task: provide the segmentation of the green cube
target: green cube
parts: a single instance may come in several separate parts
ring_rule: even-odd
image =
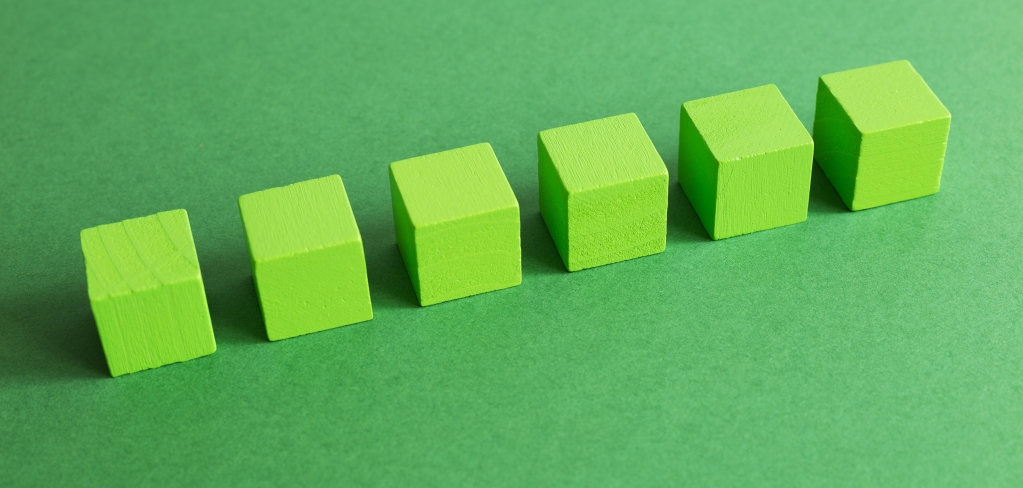
[[[373,318],[362,239],[341,178],[338,174],[240,196],[238,202],[247,240],[252,270],[260,302],[268,338],[274,341],[368,320]]]
[[[212,354],[216,346],[199,265],[186,210],[175,210],[82,230],[80,235],[87,276],[89,298],[111,375],[118,376]]]
[[[948,111],[908,61],[898,61],[825,75],[819,78],[814,126],[815,158],[848,208],[859,210],[935,194],[939,188],[951,117]]]
[[[519,208],[517,200],[490,145],[485,143],[395,162],[390,165],[390,185],[397,243],[420,303],[424,306],[521,284],[521,254]]]
[[[538,136],[538,162],[540,209],[543,217],[567,270],[576,271],[658,253],[665,249],[668,193],[668,173],[660,156],[636,115],[631,113],[542,131]]]
[[[679,154],[679,182],[711,238],[716,240],[806,221],[809,196],[814,142],[776,86],[772,84],[683,103],[681,111]]]

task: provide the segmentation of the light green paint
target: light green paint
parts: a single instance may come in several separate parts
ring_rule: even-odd
[[[575,271],[662,252],[666,244],[667,200],[668,173],[658,153],[636,115],[631,113],[543,131],[538,134],[538,165],[541,212],[566,268]]]
[[[110,372],[114,377],[212,354],[216,347],[202,279],[186,211],[176,210],[82,230],[81,241],[87,276],[89,297]]]
[[[898,61],[821,76],[818,86],[814,133],[816,145],[815,158],[850,210],[859,210],[934,194],[939,190],[951,115],[908,61]]]
[[[259,296],[268,338],[278,340],[369,320],[373,317],[362,240],[341,178],[337,175],[330,176],[248,194],[239,198],[239,206],[248,244],[253,274]]]
[[[812,167],[813,140],[775,85],[757,87],[684,103],[681,110],[679,162],[679,181],[710,236],[715,240],[801,222],[806,220]]]
[[[420,302],[424,306],[521,284],[521,253],[519,208],[517,200],[490,145],[484,143],[396,162],[390,165],[390,184],[397,242]]]

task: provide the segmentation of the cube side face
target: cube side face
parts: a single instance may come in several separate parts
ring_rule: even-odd
[[[813,143],[723,163],[719,167],[716,215],[712,237],[716,240],[806,221],[812,170]]]
[[[666,246],[668,178],[666,174],[570,194],[568,200],[568,250],[565,267],[570,271],[576,271],[662,252]]]
[[[538,159],[539,201],[540,211],[551,236],[567,269],[568,265],[566,257],[568,253],[568,193],[553,163],[542,138],[538,135]]]
[[[518,285],[521,281],[521,248],[519,211],[517,206],[440,224],[436,224],[415,229],[415,250],[418,262],[417,271],[419,282],[417,290],[421,305],[425,306]]]
[[[814,158],[825,174],[847,207],[852,208],[859,165],[859,160],[862,134],[823,80],[819,79],[813,130],[814,144]]]
[[[117,376],[188,360],[211,354],[217,350],[203,285],[200,276],[192,279],[147,290],[93,300],[91,304],[111,374]]]
[[[415,228],[412,222],[399,186],[396,181],[392,167],[389,172],[392,207],[397,246],[404,262],[415,292],[419,295],[420,289],[419,268],[415,242]]]
[[[860,210],[913,199],[937,193],[939,189],[951,118],[944,118],[864,135],[850,210]]]
[[[279,340],[369,320],[373,317],[362,241],[352,241],[341,244],[256,263],[253,273],[269,340]]]
[[[686,195],[709,235],[713,236],[717,198],[718,162],[683,105],[681,112],[678,172],[678,179]]]

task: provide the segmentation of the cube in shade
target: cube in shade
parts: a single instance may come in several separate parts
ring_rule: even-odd
[[[816,147],[814,157],[848,208],[860,210],[934,194],[939,188],[951,117],[948,111],[908,61],[898,61],[820,76],[818,86],[814,132]]]
[[[275,341],[373,319],[362,239],[341,179],[337,174],[325,177],[243,195],[238,202],[247,240],[252,270],[261,306],[268,339]]]
[[[424,306],[521,284],[521,258],[519,205],[490,145],[484,143],[396,162],[390,165],[390,185],[397,243],[420,303]]]
[[[174,210],[83,230],[80,235],[87,276],[89,298],[111,375],[118,376],[212,354],[216,346],[198,261],[186,211]]]
[[[679,182],[711,238],[716,240],[806,221],[808,206],[814,142],[775,85],[757,87],[684,103],[681,110],[679,158]]]
[[[668,193],[668,173],[661,158],[636,115],[630,113],[543,131],[538,134],[538,164],[540,207],[541,213],[567,270],[576,271],[658,253],[665,249]]]

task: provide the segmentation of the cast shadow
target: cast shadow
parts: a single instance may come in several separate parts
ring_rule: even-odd
[[[360,231],[363,241],[367,266],[367,271],[372,303],[374,308],[419,308],[419,303],[396,242],[392,219],[381,219],[377,218],[366,224],[360,224]]]
[[[814,161],[812,171],[808,213],[823,214],[846,213],[850,211],[847,208],[821,168]]]
[[[30,293],[5,300],[0,307],[0,314],[4,319],[0,324],[0,334],[4,338],[0,345],[0,379],[9,380],[20,378],[43,379],[88,379],[109,378],[110,374],[93,317],[84,283],[76,283],[72,286],[55,287],[42,292]]]
[[[557,249],[550,235],[545,222],[540,212],[536,209],[528,212],[524,211],[521,216],[522,268],[524,275],[555,275],[568,273]]]
[[[528,189],[516,188],[515,194],[519,201],[520,209],[522,264],[522,271],[524,276],[568,274],[566,269],[541,213],[539,207],[538,183],[534,181]]]
[[[669,241],[678,242],[708,242],[712,241],[678,181],[677,176],[677,159],[670,160],[661,156],[669,172],[668,195],[668,210],[667,237]]]
[[[676,180],[669,180],[667,237],[669,241],[678,242],[708,242],[712,241],[683,190]]]
[[[247,249],[240,247],[229,252],[223,252],[210,256],[200,256],[200,265],[209,308],[217,342],[227,344],[241,344],[262,343],[268,341],[258,299],[251,272]]]

